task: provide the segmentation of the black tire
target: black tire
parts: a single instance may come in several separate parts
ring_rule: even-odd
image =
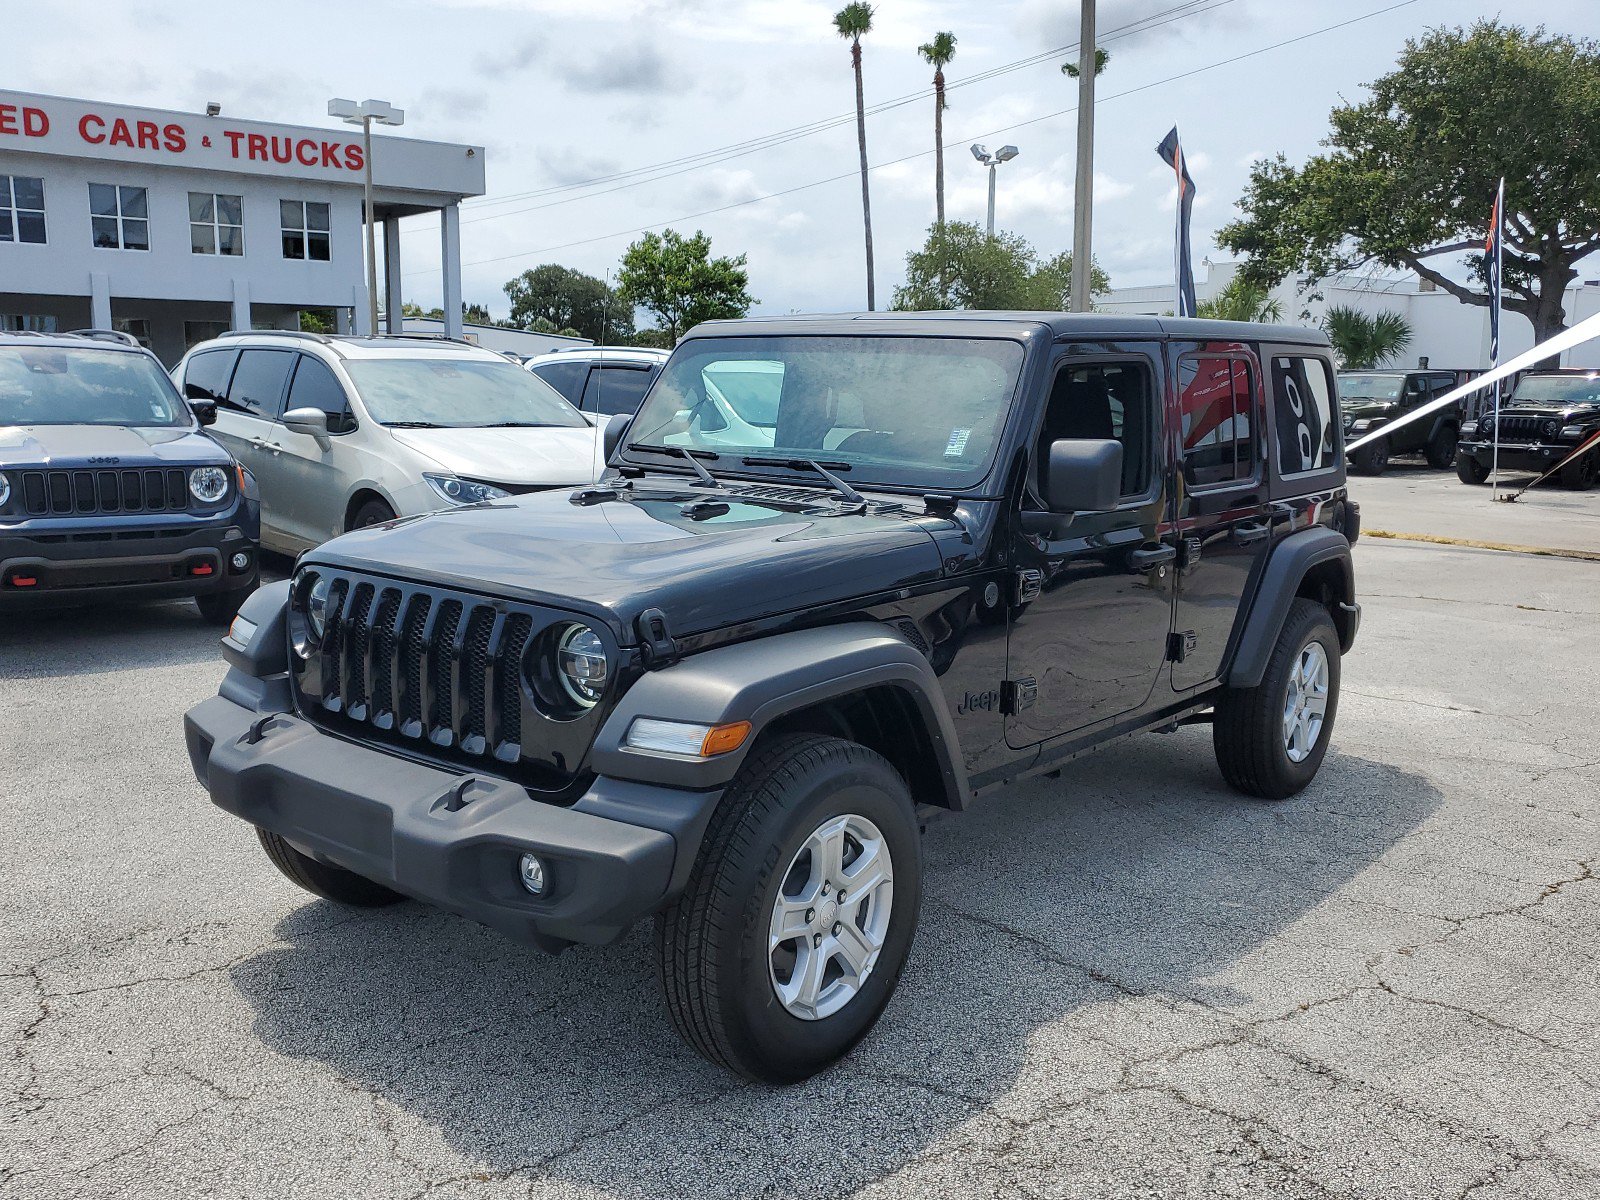
[[[1458,432],[1455,427],[1446,425],[1440,428],[1429,441],[1424,451],[1429,466],[1437,470],[1446,470],[1452,466],[1456,457],[1458,441]]]
[[[871,1029],[892,995],[913,941],[920,903],[921,846],[913,805],[905,782],[883,757],[854,742],[812,735],[786,735],[755,748],[714,814],[684,893],[656,919],[656,947],[668,1010],[680,1035],[705,1058],[750,1079],[781,1084],[805,1079],[841,1057]],[[849,814],[866,818],[881,832],[893,865],[893,897],[884,945],[859,990],[838,1011],[819,1019],[804,1019],[786,1010],[774,987],[768,938],[772,911],[786,873],[812,832],[831,817]]]
[[[396,515],[387,503],[378,499],[369,499],[357,507],[350,520],[347,530],[356,530],[395,519]]]
[[[1465,455],[1458,455],[1455,462],[1456,472],[1460,481],[1470,485],[1482,485],[1488,480],[1489,470],[1472,457]]]
[[[257,832],[261,845],[274,865],[289,879],[303,889],[322,898],[347,906],[362,908],[381,907],[397,903],[405,899],[401,894],[353,872],[312,858],[300,852],[279,835],[258,827]]]
[[[194,599],[200,615],[205,622],[212,625],[226,627],[230,624],[244,602],[256,589],[257,584],[253,583],[246,587],[228,591],[197,595]]]
[[[1591,451],[1561,470],[1557,477],[1561,486],[1569,490],[1588,491],[1595,485],[1597,473],[1597,459]]]
[[[1382,474],[1388,464],[1390,450],[1388,438],[1384,437],[1373,442],[1350,456],[1350,467],[1355,474],[1374,476]]]
[[[1232,787],[1249,795],[1270,800],[1284,799],[1299,792],[1311,782],[1320,766],[1330,742],[1337,711],[1340,676],[1340,651],[1338,634],[1327,608],[1314,601],[1298,597],[1292,604],[1259,686],[1248,689],[1225,689],[1215,709],[1213,728],[1214,749],[1221,773]],[[1305,760],[1293,762],[1285,745],[1284,722],[1290,678],[1304,651],[1314,642],[1321,643],[1329,671],[1327,703],[1321,729]]]

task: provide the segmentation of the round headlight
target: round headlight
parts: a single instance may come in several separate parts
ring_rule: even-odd
[[[228,480],[227,472],[221,467],[209,466],[194,469],[190,474],[189,485],[191,492],[197,500],[207,504],[219,502],[227,494]]]
[[[604,645],[598,635],[586,626],[573,624],[561,634],[556,647],[557,675],[567,696],[583,709],[593,707],[603,696],[607,682],[608,664]]]
[[[1548,438],[1554,438],[1559,435],[1560,427],[1559,421],[1553,419],[1545,421],[1542,428],[1544,436]]]
[[[10,498],[11,490],[10,484],[5,475],[0,474],[0,507],[4,506]]]
[[[308,624],[313,637],[320,641],[325,633],[328,603],[331,587],[331,580],[325,576],[316,576],[307,596],[306,611]]]

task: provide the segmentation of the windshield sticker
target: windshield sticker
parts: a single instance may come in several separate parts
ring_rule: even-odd
[[[950,435],[943,456],[947,458],[959,458],[965,453],[971,430],[967,428],[953,429]]]

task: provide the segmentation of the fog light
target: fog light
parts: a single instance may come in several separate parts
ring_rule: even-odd
[[[247,569],[250,564],[250,555],[246,552],[241,551],[233,555],[230,560],[231,567],[236,572],[242,572]]]
[[[522,853],[519,865],[519,876],[523,886],[533,895],[542,895],[546,888],[546,875],[544,865],[538,857],[531,853]]]

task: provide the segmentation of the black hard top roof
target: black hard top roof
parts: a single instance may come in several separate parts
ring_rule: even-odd
[[[793,315],[704,322],[691,330],[687,337],[740,335],[823,334],[846,336],[867,332],[864,326],[874,326],[871,332],[942,333],[954,336],[1037,336],[1047,331],[1054,339],[1079,337],[1088,340],[1143,337],[1209,341],[1262,341],[1291,343],[1325,347],[1331,343],[1323,330],[1298,326],[1125,314],[966,310],[946,311]]]

